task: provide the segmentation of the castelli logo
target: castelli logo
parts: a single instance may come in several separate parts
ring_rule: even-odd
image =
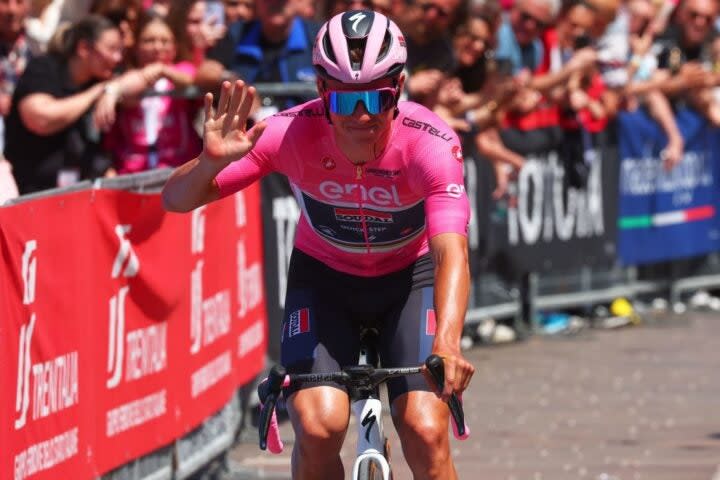
[[[404,36],[398,36],[398,39],[399,43],[402,47],[406,47],[406,44]]]
[[[454,145],[451,150],[452,154],[457,161],[462,162],[463,162],[463,158],[462,151],[460,146]]]
[[[333,159],[329,157],[325,157],[322,161],[322,163],[323,167],[327,170],[332,170],[336,167],[336,163]]]

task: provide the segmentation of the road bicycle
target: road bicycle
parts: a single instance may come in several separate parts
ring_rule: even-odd
[[[259,384],[258,393],[261,404],[259,423],[259,445],[261,450],[269,449],[273,454],[282,452],[283,446],[275,413],[275,405],[283,387],[287,387],[296,382],[316,384],[331,382],[339,383],[347,388],[357,425],[357,455],[353,465],[351,480],[393,480],[390,465],[389,443],[383,432],[382,411],[382,403],[379,397],[379,386],[390,378],[421,373],[422,366],[399,368],[377,368],[378,360],[377,354],[364,337],[357,365],[348,366],[337,372],[302,374],[287,374],[282,366],[277,365],[272,368],[267,379]],[[453,393],[448,402],[455,437],[461,440],[468,438],[469,430],[465,423],[461,399]],[[441,390],[444,383],[444,371],[442,359],[436,355],[429,355],[424,364]]]

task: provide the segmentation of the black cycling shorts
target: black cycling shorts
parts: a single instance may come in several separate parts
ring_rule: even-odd
[[[323,373],[337,371],[343,366],[356,365],[358,361],[361,328],[376,328],[378,333],[376,349],[383,367],[410,367],[422,364],[430,353],[435,333],[435,317],[433,301],[434,268],[429,254],[422,257],[405,269],[378,277],[361,277],[339,272],[295,248],[292,254],[289,269],[281,347],[281,362],[290,373]],[[414,390],[430,391],[429,387],[421,374],[389,379],[387,383],[390,404],[401,394]],[[295,391],[322,384],[303,385],[299,384],[285,390],[286,398]],[[325,383],[340,389],[346,389],[335,383]]]

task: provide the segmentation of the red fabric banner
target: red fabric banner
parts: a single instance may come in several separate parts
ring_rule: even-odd
[[[106,190],[87,191],[36,200],[0,209],[0,342],[6,346],[0,354],[0,387],[6,404],[0,411],[0,478],[92,478],[173,441],[223,406],[238,386],[252,379],[262,368],[266,326],[261,266],[262,250],[258,187],[254,186],[242,193],[184,215],[164,213],[159,196]]]

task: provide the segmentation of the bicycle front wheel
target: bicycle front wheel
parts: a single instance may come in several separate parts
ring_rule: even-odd
[[[366,458],[361,461],[358,468],[358,473],[357,480],[384,480],[383,475],[382,467],[380,463],[374,458],[370,457],[371,458]]]

